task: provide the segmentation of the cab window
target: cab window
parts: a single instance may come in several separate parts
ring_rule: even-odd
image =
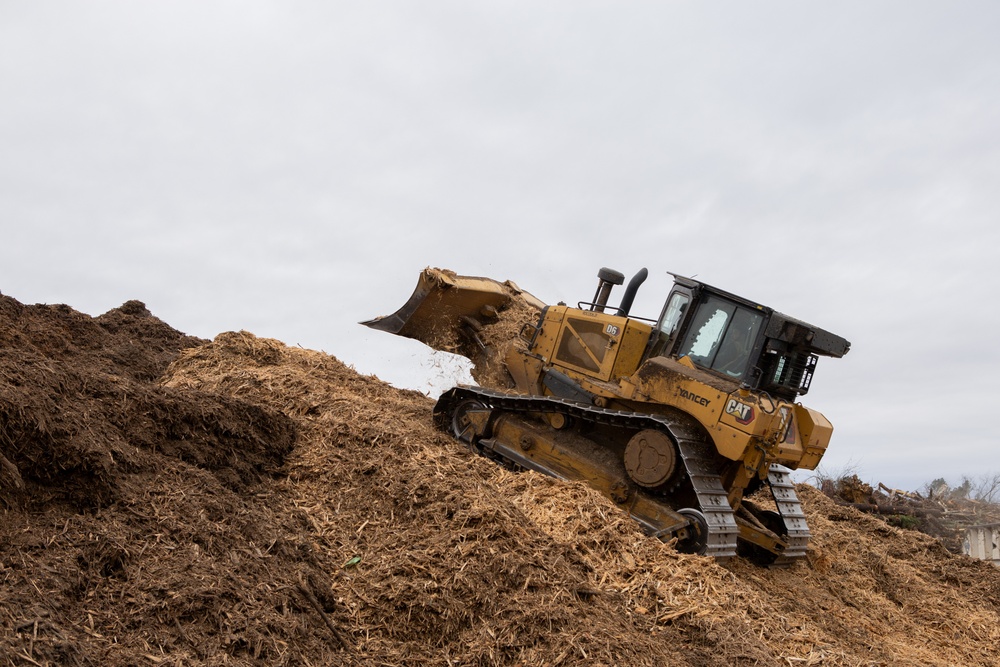
[[[650,346],[649,357],[667,353],[668,344],[675,334],[682,320],[690,302],[690,294],[675,291],[669,298],[658,323]]]
[[[696,365],[722,373],[731,378],[741,378],[750,366],[750,355],[763,319],[762,315],[752,310],[710,295],[699,305],[678,356],[688,356]]]
[[[674,333],[678,326],[690,300],[689,295],[677,292],[671,296],[658,324],[657,328],[665,337],[670,338]]]

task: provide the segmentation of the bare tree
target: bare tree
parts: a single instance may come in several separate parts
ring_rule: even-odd
[[[954,487],[950,486],[944,478],[938,478],[924,485],[921,490],[927,497],[939,499],[951,499],[956,500],[967,499],[979,501],[991,504],[1000,504],[1000,472],[985,473],[977,477],[963,476],[961,484]]]
[[[994,504],[1000,503],[1000,472],[995,472],[982,475],[974,480],[971,491],[971,497],[977,500]]]

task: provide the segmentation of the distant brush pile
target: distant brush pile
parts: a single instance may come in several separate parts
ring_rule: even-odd
[[[978,499],[970,498],[963,494],[950,492],[946,487],[935,494],[934,489],[926,496],[918,492],[891,489],[880,483],[875,488],[854,474],[835,479],[822,480],[821,490],[837,502],[867,513],[879,516],[891,525],[919,531],[938,538],[953,553],[962,553],[966,529],[973,526],[1000,524],[1000,504]]]

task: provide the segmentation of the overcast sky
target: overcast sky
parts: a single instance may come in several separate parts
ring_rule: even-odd
[[[599,267],[651,271],[632,312],[655,317],[671,284],[669,271],[693,276],[844,336],[854,345],[844,360],[822,359],[806,404],[824,413],[837,429],[823,466],[833,474],[853,466],[865,480],[913,490],[933,478],[1000,471],[997,429],[1000,253],[1000,5],[995,2],[468,2],[266,2],[262,1],[0,2],[0,291],[25,303],[64,303],[94,316],[136,298],[177,329],[205,338],[240,329],[327,352],[385,380],[434,393],[461,377],[450,362],[411,341],[368,330],[356,322],[392,312],[406,300],[426,265],[513,281],[547,302],[589,300]]]

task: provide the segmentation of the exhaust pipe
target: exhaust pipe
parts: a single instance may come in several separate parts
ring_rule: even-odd
[[[622,300],[618,309],[618,315],[623,316],[628,316],[637,292],[642,283],[648,278],[648,270],[643,268],[633,276],[625,290]]]
[[[624,275],[617,271],[606,268],[601,268],[598,273],[599,283],[598,288],[591,306],[591,311],[604,312],[609,297],[613,286],[623,284],[624,280]]]

